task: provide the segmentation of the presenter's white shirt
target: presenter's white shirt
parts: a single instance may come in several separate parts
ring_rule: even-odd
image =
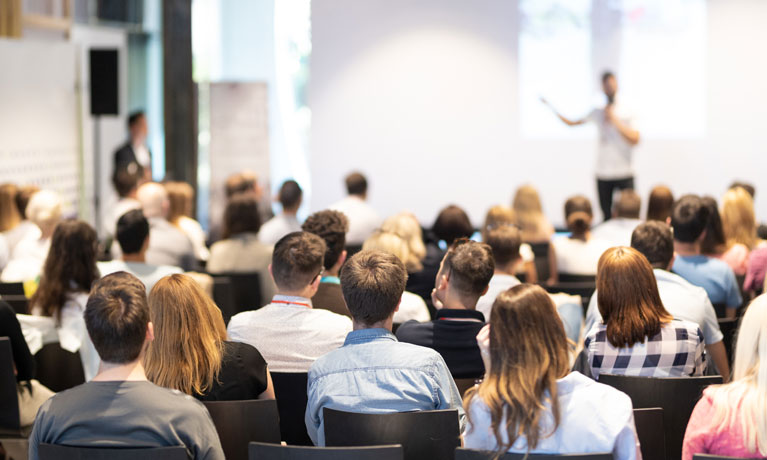
[[[364,200],[355,195],[351,195],[329,207],[333,210],[339,211],[345,214],[349,221],[349,230],[346,236],[346,241],[348,245],[361,245],[382,223],[381,219],[375,210]]]
[[[599,135],[596,168],[596,175],[598,179],[607,180],[615,180],[628,178],[634,176],[632,161],[633,146],[622,136],[614,124],[606,119],[604,108],[595,108],[587,118],[597,124]],[[624,123],[630,127],[636,129],[634,118],[626,107],[616,101],[613,108],[613,113]]]

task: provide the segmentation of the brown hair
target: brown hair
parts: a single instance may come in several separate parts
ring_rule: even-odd
[[[364,175],[358,172],[353,172],[348,175],[345,179],[345,183],[348,195],[366,195],[368,186],[367,180]]]
[[[226,327],[221,312],[212,300],[192,278],[181,274],[174,274],[163,278],[155,284],[149,295],[148,300],[151,320],[154,326],[155,339],[148,347],[144,362],[148,379],[157,385],[178,390],[190,395],[202,395],[210,391],[221,369],[224,343],[227,337]]]
[[[658,334],[664,324],[672,320],[672,316],[667,312],[660,298],[656,280],[649,262],[638,250],[627,247],[614,247],[605,251],[599,260],[597,278],[598,308],[606,327],[606,336],[609,343],[617,348],[630,347]]]
[[[244,171],[230,175],[225,182],[225,192],[227,199],[241,193],[255,193],[257,182],[257,176],[251,172]]]
[[[550,296],[539,285],[521,284],[499,294],[493,305],[489,321],[490,345],[490,366],[483,381],[479,386],[468,390],[464,398],[464,406],[469,417],[472,400],[477,397],[487,406],[491,416],[491,429],[498,445],[497,458],[509,449],[520,436],[524,436],[529,450],[535,449],[541,439],[551,434],[542,430],[546,412],[544,404],[549,400],[554,422],[551,432],[556,431],[561,419],[557,388],[557,380],[566,376],[569,371],[568,347],[566,333]]]
[[[283,237],[276,243],[272,256],[272,272],[276,287],[293,291],[301,289],[313,282],[323,269],[323,261],[326,250],[326,245],[323,239],[314,234],[306,232],[293,232]]]
[[[192,217],[194,208],[194,190],[191,185],[185,182],[177,181],[170,181],[163,184],[168,195],[169,205],[167,219],[172,225],[177,225],[178,220],[182,217]]]
[[[343,297],[354,320],[366,325],[371,325],[387,319],[392,315],[399,304],[405,288],[408,275],[405,266],[401,260],[392,254],[377,250],[363,250],[350,258],[343,266],[340,275]]]
[[[303,231],[314,234],[322,238],[326,244],[326,251],[323,264],[325,269],[330,269],[337,263],[345,247],[346,234],[349,228],[348,218],[341,212],[333,210],[325,210],[316,212],[308,217],[301,227]]]
[[[13,184],[8,183],[0,185],[0,233],[14,228],[19,224],[22,219],[17,207],[15,200],[19,189]]]
[[[615,203],[613,210],[616,217],[621,218],[630,218],[637,219],[640,217],[641,199],[637,193],[631,189],[625,189],[620,191],[618,198]]]
[[[494,273],[495,267],[492,250],[488,244],[475,242],[462,238],[455,241],[448,250],[443,260],[443,264],[438,276],[447,275],[456,291],[468,298],[479,297],[487,287]]]
[[[540,240],[542,234],[549,231],[550,226],[543,213],[540,197],[536,188],[531,185],[523,185],[517,189],[513,198],[512,205],[514,212],[516,213],[517,223],[522,233],[523,241],[529,241]],[[545,238],[548,240],[550,235]]]
[[[584,195],[578,195],[569,198],[565,203],[564,210],[566,222],[568,227],[575,236],[582,236],[590,229],[593,217],[592,207],[590,201]]]
[[[26,215],[26,209],[30,199],[36,193],[41,190],[38,186],[34,185],[25,185],[19,187],[15,199],[17,208],[22,219],[24,219]]]
[[[505,266],[521,257],[519,251],[521,244],[521,238],[519,230],[512,226],[507,225],[492,229],[487,233],[486,243],[490,246],[494,260],[495,266]]]
[[[502,226],[516,225],[516,217],[514,212],[510,207],[502,205],[495,205],[487,211],[484,224],[482,230],[482,238],[484,242],[487,242],[488,232],[493,229]]]
[[[224,214],[223,238],[226,239],[241,233],[257,233],[261,226],[261,218],[258,209],[258,203],[253,194],[245,193],[241,193],[231,198],[227,203]]]
[[[438,240],[443,240],[450,246],[457,238],[468,238],[473,234],[474,230],[468,217],[465,211],[456,205],[450,205],[441,210],[432,227],[432,231]]]
[[[659,221],[666,223],[672,212],[674,201],[673,195],[670,189],[665,186],[661,185],[653,188],[649,196],[646,220],[649,221]]]

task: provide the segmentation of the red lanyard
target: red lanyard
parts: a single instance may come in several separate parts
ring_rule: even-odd
[[[272,303],[275,304],[280,304],[295,305],[302,306],[307,308],[311,308],[311,305],[307,303],[278,300],[273,300]]]

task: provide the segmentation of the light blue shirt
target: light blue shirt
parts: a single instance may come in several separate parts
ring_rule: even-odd
[[[324,446],[325,441],[322,411],[325,407],[343,411],[363,413],[382,413],[450,409],[457,409],[462,432],[465,425],[465,417],[459,392],[442,356],[432,349],[397,341],[396,337],[387,329],[360,329],[349,333],[343,346],[317,359],[310,369],[308,375],[308,400],[305,421],[308,433],[315,445]]]
[[[548,402],[545,403],[546,411],[541,419],[542,435],[532,453],[560,454],[583,453],[613,453],[615,460],[637,460],[642,458],[634,424],[632,402],[627,395],[606,385],[598,383],[577,372],[573,372],[557,381],[560,415],[560,424],[552,434],[553,419]],[[491,426],[491,415],[487,405],[476,395],[472,400],[469,408],[471,421],[464,436],[464,444],[465,448],[494,451],[499,447]],[[522,453],[527,451],[526,439],[522,435],[508,451]],[[505,421],[501,421],[501,434],[505,441]]]
[[[673,272],[677,273],[691,283],[705,289],[712,304],[724,304],[729,308],[736,308],[742,304],[742,299],[734,272],[726,263],[720,260],[702,255],[694,256],[677,256],[672,267]]]

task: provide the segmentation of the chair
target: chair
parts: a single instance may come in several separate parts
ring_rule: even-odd
[[[16,314],[29,314],[28,300],[25,296],[21,295],[2,295],[0,298],[4,301],[10,305]]]
[[[732,363],[734,359],[734,347],[739,324],[739,320],[735,318],[718,318],[718,322],[720,329],[723,334],[723,342],[725,346],[729,360]]]
[[[225,323],[228,323],[231,317],[235,315],[237,309],[233,291],[232,282],[230,278],[226,276],[211,275],[214,281],[213,290],[213,299],[215,303],[221,311]]]
[[[666,460],[677,460],[681,458],[682,445],[686,426],[695,405],[699,399],[704,388],[710,385],[724,383],[721,376],[686,377],[678,378],[654,378],[603,374],[599,376],[599,382],[613,387],[625,393],[631,398],[634,408],[644,408],[659,407],[663,409],[663,421],[666,443]]]
[[[42,443],[38,447],[39,460],[59,460],[63,459],[74,460],[134,460],[139,458],[142,460],[188,460],[187,448],[183,446],[163,447],[141,448],[109,448],[87,447],[77,447]]]
[[[497,459],[499,460],[557,460],[561,459],[594,460],[613,460],[613,453],[565,454],[533,454],[527,455],[523,453],[507,453]],[[455,451],[455,460],[490,460],[494,458],[495,452],[475,450],[463,448],[457,448]]]
[[[220,438],[225,457],[230,460],[248,460],[248,442],[255,441],[280,444],[279,418],[276,400],[243,400],[241,401],[203,401],[210,414]]]
[[[448,410],[401,412],[378,414],[354,413],[324,408],[323,413],[325,440],[325,445],[342,447],[396,444],[401,444],[404,449],[404,460],[428,459],[433,460],[453,460],[455,448],[460,446],[459,420],[456,410]]]
[[[550,246],[550,242],[540,242],[538,243],[529,243],[534,255],[534,260],[539,282],[543,282],[550,278],[549,256]]]
[[[225,320],[238,313],[245,311],[257,309],[264,305],[264,300],[261,293],[261,278],[259,273],[255,272],[229,272],[231,273],[211,274],[214,279],[214,299],[216,299],[217,279],[224,278],[228,279],[228,283],[222,283],[217,289],[229,289],[229,297],[224,305],[217,303],[225,314]]]
[[[45,344],[34,356],[36,367],[36,379],[45,386],[55,392],[59,392],[84,383],[85,379],[83,367],[79,351],[74,353],[64,350],[57,341],[56,343]]]
[[[720,456],[705,454],[696,454],[693,456],[693,460],[747,460],[749,459],[738,457],[728,457]]]
[[[596,284],[596,275],[580,275],[563,273],[559,273],[558,278],[559,282],[564,283],[589,283]]]
[[[714,303],[713,305],[715,312],[717,318],[725,318],[726,316],[726,309],[727,307],[725,303]]]
[[[334,448],[322,447],[285,446],[252,442],[249,446],[249,460],[256,460],[403,460],[403,450],[401,445],[356,447],[338,447]]]
[[[347,252],[347,261],[352,256],[362,250],[362,245],[348,245],[344,248]]]
[[[454,380],[462,398],[464,396],[466,391],[471,388],[477,383],[477,379],[473,378],[459,378]]]
[[[22,282],[11,282],[7,283],[0,283],[0,296],[25,296],[24,288]]]
[[[17,383],[14,373],[13,357],[10,339],[6,337],[0,337],[0,442],[6,450],[7,457],[13,459],[25,459],[28,448],[28,439],[33,426],[21,427],[20,422],[20,410],[18,402]]]
[[[665,438],[663,420],[663,409],[659,408],[646,408],[642,409],[634,409],[634,420],[638,438],[640,442],[642,457],[645,459],[662,460],[666,459],[665,444]]]
[[[284,373],[272,372],[271,374],[278,408],[280,425],[281,439],[290,445],[312,446],[313,444],[307,432],[304,419],[307,405],[307,387],[308,377],[306,373]]]

